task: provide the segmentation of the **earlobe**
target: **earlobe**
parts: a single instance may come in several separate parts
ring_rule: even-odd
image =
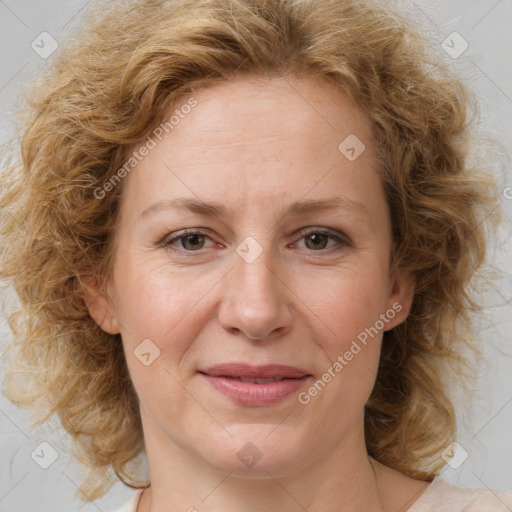
[[[84,295],[87,308],[91,317],[102,330],[110,334],[120,334],[120,329],[115,317],[115,309],[112,301],[102,283],[99,282],[98,278],[88,275],[80,276],[79,280],[84,291]]]
[[[414,278],[408,273],[399,269],[395,269],[391,283],[390,292],[388,299],[388,310],[392,310],[395,312],[394,316],[387,325],[386,330],[389,330],[405,321],[411,309],[414,298],[415,284]]]

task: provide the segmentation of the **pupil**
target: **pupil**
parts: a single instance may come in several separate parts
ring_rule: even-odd
[[[193,235],[189,235],[185,237],[184,238],[184,248],[189,249],[193,249],[198,247],[194,247],[195,245],[199,243],[200,246],[200,241],[198,242],[198,239],[202,238],[202,235],[194,234]],[[192,240],[192,244],[188,243]],[[192,247],[189,246],[192,245]]]
[[[319,247],[316,242],[320,241],[321,242],[323,238],[324,243],[327,237],[325,236],[327,235],[319,234],[311,234],[313,235],[309,235],[307,238],[308,241],[313,241],[313,248],[317,248]],[[321,244],[321,248],[325,247],[325,244]]]

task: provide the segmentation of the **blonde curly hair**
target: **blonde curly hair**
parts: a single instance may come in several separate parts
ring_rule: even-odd
[[[464,368],[463,350],[477,346],[473,319],[483,309],[477,298],[477,271],[485,269],[487,237],[496,215],[497,191],[493,178],[483,170],[474,152],[472,128],[477,110],[472,92],[425,46],[426,35],[387,3],[358,0],[135,0],[124,2],[96,2],[87,15],[85,26],[63,44],[49,66],[32,85],[21,114],[23,133],[19,160],[6,171],[2,198],[0,276],[14,286],[21,307],[8,315],[13,338],[8,349],[14,355],[6,381],[6,396],[17,405],[36,408],[39,425],[55,414],[72,437],[75,456],[91,469],[81,488],[89,500],[102,496],[114,482],[112,471],[129,487],[147,486],[135,461],[145,450],[137,396],[130,379],[120,336],[104,333],[89,315],[80,279],[82,275],[111,276],[118,205],[123,183],[99,200],[94,191],[104,186],[127,159],[132,147],[150,135],[168,109],[195,88],[249,75],[313,77],[332,82],[367,114],[375,138],[393,226],[393,264],[414,275],[416,286],[412,310],[405,322],[384,334],[377,381],[365,411],[365,432],[368,453],[378,461],[413,478],[431,480],[445,464],[439,453],[456,437],[455,412],[446,388],[456,374],[449,367]]]

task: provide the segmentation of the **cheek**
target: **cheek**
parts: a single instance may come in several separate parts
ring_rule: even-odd
[[[144,340],[151,340],[161,351],[155,367],[162,365],[180,371],[179,362],[185,355],[194,350],[194,342],[209,323],[215,322],[214,314],[222,300],[222,278],[225,273],[222,269],[198,273],[192,268],[172,272],[162,263],[156,264],[145,258],[128,257],[119,262],[116,272],[116,312],[121,328],[129,366],[131,359],[139,368],[140,362],[135,360],[134,353]],[[315,273],[297,272],[288,272],[284,279],[292,292],[288,297],[291,306],[295,311],[291,328],[294,333],[302,332],[301,342],[306,350],[308,342],[320,348],[324,355],[319,357],[319,366],[324,367],[350,349],[353,341],[364,336],[364,331],[373,327],[386,306],[387,277],[381,262],[371,254],[366,254],[334,269],[316,269]],[[372,365],[378,357],[377,337],[369,336],[366,341],[372,341],[357,358],[362,364],[369,357]]]
[[[307,307],[313,314],[325,335],[329,355],[333,357],[333,351],[338,354],[340,350],[346,350],[353,340],[365,337],[360,335],[373,327],[385,311],[387,304],[387,296],[388,284],[386,271],[380,270],[378,266],[369,266],[365,265],[342,269],[324,279],[304,282],[297,293]],[[376,269],[371,271],[367,269]]]
[[[155,352],[161,351],[152,367],[163,366],[167,368],[175,367],[178,372],[177,363],[199,335],[205,323],[213,313],[205,309],[209,303],[209,297],[213,297],[216,285],[221,277],[219,272],[206,273],[199,276],[191,271],[172,272],[162,264],[157,265],[135,257],[132,261],[125,259],[118,267],[116,286],[116,308],[117,318],[121,325],[122,338],[129,365],[139,368],[140,362],[136,360],[137,353],[144,342]],[[151,346],[152,342],[159,350]]]
[[[128,335],[133,334],[160,339],[164,333],[172,329],[174,324],[184,317],[194,296],[200,293],[198,282],[193,280],[192,273],[185,273],[173,274],[161,260],[157,263],[151,260],[157,259],[135,255],[129,255],[118,262],[115,277],[116,287],[115,308],[119,319]]]
[[[145,404],[152,412],[160,410],[162,400],[174,403],[172,410],[181,411],[187,399],[180,384],[186,375],[182,373],[179,362],[198,336],[200,328],[197,315],[201,310],[198,300],[205,292],[198,288],[191,279],[183,280],[177,285],[176,278],[166,277],[164,272],[138,272],[134,269],[117,289],[116,308],[122,325],[121,329],[123,344],[129,371],[137,393],[141,399],[141,405]]]

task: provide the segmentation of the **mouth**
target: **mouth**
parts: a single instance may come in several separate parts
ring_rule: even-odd
[[[292,379],[313,376],[306,371],[296,367],[278,364],[273,364],[257,366],[253,366],[245,363],[225,363],[210,367],[198,372],[215,377],[223,377],[237,379],[255,379],[263,381],[273,382],[284,379]],[[253,380],[241,380],[245,382],[253,382]]]
[[[236,377],[220,375],[218,376],[224,378],[248,383],[265,384],[273,382],[279,382],[290,377],[277,377],[267,378],[245,377]]]
[[[299,368],[283,365],[252,366],[244,363],[230,363],[211,367],[197,372],[207,380],[211,387],[239,405],[250,406],[266,406],[278,403],[297,392],[303,387],[305,382],[314,376]]]

